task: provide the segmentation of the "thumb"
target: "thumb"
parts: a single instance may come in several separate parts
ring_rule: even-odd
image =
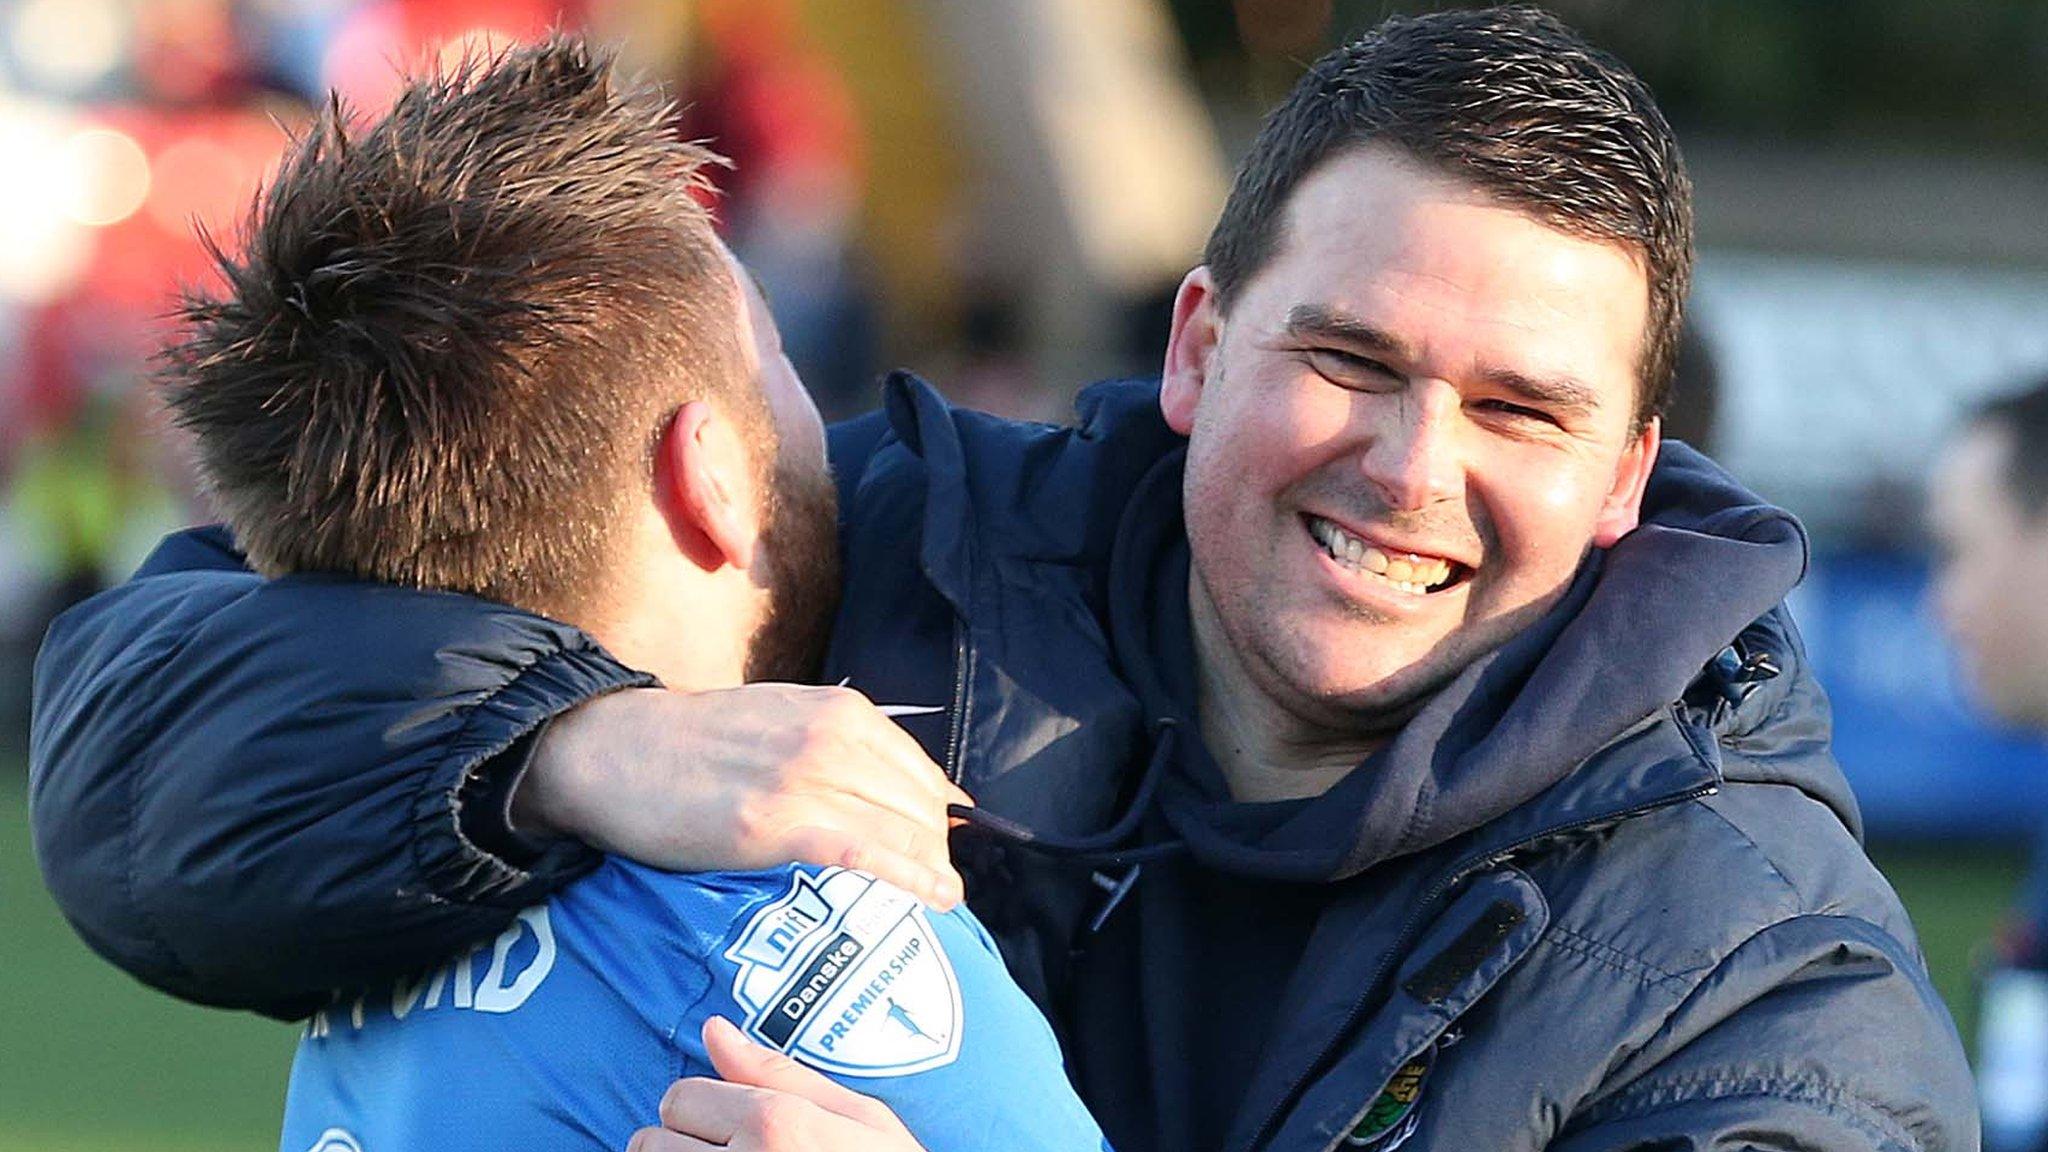
[[[783,1054],[754,1042],[729,1020],[715,1015],[705,1022],[701,1036],[715,1072],[727,1082],[769,1089],[800,1097],[828,1111],[849,1119],[864,1120],[869,1109],[868,1099],[845,1088]]]

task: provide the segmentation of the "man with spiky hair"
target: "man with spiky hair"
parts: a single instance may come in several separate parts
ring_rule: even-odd
[[[1020,426],[950,409],[911,377],[890,382],[884,412],[832,432],[846,577],[825,674],[934,711],[905,724],[977,801],[955,843],[969,898],[1023,986],[1055,1021],[1079,1091],[1119,1149],[1224,1150],[1971,1149],[1968,1073],[1901,906],[1860,848],[1857,809],[1827,749],[1827,711],[1782,602],[1807,562],[1803,529],[1660,429],[1691,266],[1690,191],[1674,137],[1640,80],[1549,15],[1519,7],[1395,19],[1317,60],[1253,142],[1203,260],[1181,283],[1161,378],[1090,389],[1073,430]],[[96,628],[131,636],[109,598],[68,617],[43,655],[39,820],[69,847],[44,858],[65,881],[122,898],[77,914],[144,937],[125,956],[164,983],[277,1007],[299,994],[204,940],[181,972],[147,950],[193,937],[158,881],[120,888],[119,864],[154,876],[192,833],[131,853],[86,796],[129,779],[128,749],[190,781],[233,780],[235,766],[295,756],[292,828],[337,811],[331,783],[365,771],[422,824],[458,810],[488,782],[518,778],[510,823],[668,858],[674,844],[644,815],[717,793],[664,770],[722,760],[773,697],[606,694],[526,676],[476,600],[421,607],[417,633],[366,673],[327,657],[316,721],[225,722],[202,747],[179,730],[206,702],[153,689],[151,704],[90,713],[83,684],[133,681],[140,662],[81,643]],[[333,959],[358,974],[417,954],[424,892],[473,908],[481,885],[381,863],[375,849],[446,842],[386,817],[353,842],[290,845],[255,871],[306,878],[343,859],[379,869],[336,898],[367,945]],[[788,1091],[685,1077],[639,1148],[787,1147]],[[498,670],[458,735],[403,726],[420,708],[475,700],[422,682],[433,667],[482,660]],[[283,661],[211,626],[166,663],[252,676]],[[303,914],[204,886],[236,924],[290,928]],[[460,764],[476,784],[421,803],[416,757]],[[232,837],[202,818],[209,843],[277,847],[275,828]],[[527,756],[494,754],[559,711]],[[467,845],[451,852],[482,869],[515,863]],[[351,737],[349,748],[311,749],[312,732]],[[378,931],[372,911],[417,918]],[[393,589],[347,595],[358,611]]]
[[[337,575],[480,596],[533,613],[522,624],[534,646],[583,632],[550,674],[566,687],[661,682],[683,692],[814,676],[837,584],[834,502],[818,415],[790,368],[760,296],[716,236],[697,194],[710,153],[673,135],[670,107],[579,41],[559,38],[411,80],[387,115],[364,126],[335,102],[291,151],[256,211],[240,256],[214,250],[226,284],[187,302],[185,335],[170,347],[163,388],[240,548],[271,586],[318,597]],[[811,1107],[792,1129],[831,1147],[878,1130],[937,1149],[1100,1149],[1101,1135],[1069,1087],[1053,1037],[969,912],[929,913],[905,892],[857,871],[786,866],[682,876],[613,860],[517,917],[497,938],[415,974],[347,990],[312,1017],[291,1077],[281,1148],[616,1149],[652,1118],[678,1071],[750,1073],[766,1056],[740,1029],[819,1069],[858,1080],[875,1099],[858,1098],[813,1073],[800,1083],[842,1111]],[[249,584],[230,575],[179,609],[230,613]]]

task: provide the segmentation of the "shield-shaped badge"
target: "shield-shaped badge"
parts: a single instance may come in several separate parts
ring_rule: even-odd
[[[957,978],[923,907],[910,895],[859,872],[828,868],[816,874],[796,873],[789,892],[753,915],[724,956],[738,965],[732,992],[747,1014],[742,1027],[758,1040],[818,1069],[853,1076],[898,1076],[944,1066],[958,1056],[964,1018]]]

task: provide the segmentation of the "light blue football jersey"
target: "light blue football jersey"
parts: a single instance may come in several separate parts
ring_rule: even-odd
[[[731,1018],[756,1039],[888,1104],[930,1152],[1039,1149],[1101,1152],[1104,1138],[1072,1090],[1048,1023],[1011,980],[987,931],[964,909],[936,914],[900,890],[856,871],[805,867],[678,876],[612,859],[546,903],[524,911],[498,939],[426,973],[330,1006],[310,1022],[294,1063],[280,1148],[284,1152],[498,1152],[510,1148],[622,1150],[634,1130],[656,1122],[660,1096],[675,1077],[713,1074],[700,1042],[700,1027],[712,1014]]]

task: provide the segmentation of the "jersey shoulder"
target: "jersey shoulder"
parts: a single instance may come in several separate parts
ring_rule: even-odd
[[[1010,978],[985,931],[966,910],[934,913],[903,891],[860,872],[800,866],[680,876],[613,859],[545,904],[526,910],[507,934],[425,977],[316,1020],[296,1066],[284,1144],[301,1152],[332,1127],[385,1147],[417,1146],[426,1133],[461,1129],[480,1148],[513,1131],[545,1131],[560,1146],[615,1146],[652,1115],[670,1078],[711,1073],[700,1030],[713,1014],[732,1019],[754,1038],[886,1103],[932,1152],[984,1150],[992,1133],[1003,1133],[1004,1148],[1098,1149],[1101,1135],[1069,1086],[1052,1030]],[[447,1081],[450,1068],[464,1069],[460,1084]]]
[[[700,1030],[710,1015],[727,1016],[753,1039],[887,1104],[925,1147],[937,1152],[986,1149],[995,1133],[1005,1149],[1099,1150],[1100,1130],[1074,1094],[1052,1028],[1007,972],[991,936],[966,908],[936,913],[902,890],[858,871],[800,866],[763,873],[732,873],[693,877],[699,887],[687,901],[714,900],[731,912],[724,935],[705,954],[712,988],[677,1032],[677,1042],[702,1062]]]

